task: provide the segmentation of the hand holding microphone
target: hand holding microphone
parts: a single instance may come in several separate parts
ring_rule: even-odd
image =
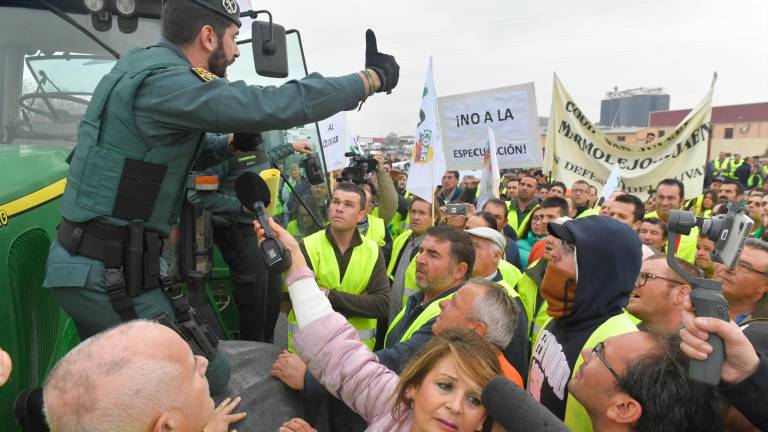
[[[271,203],[271,195],[267,184],[258,174],[251,172],[246,172],[237,178],[235,185],[236,195],[244,207],[252,211],[255,215],[263,232],[263,238],[260,242],[261,249],[263,250],[267,266],[271,272],[284,273],[292,266],[292,254],[281,242],[275,234],[278,229],[286,233],[298,249],[298,245],[289,234],[270,219],[266,213],[266,207]]]
[[[481,400],[486,409],[488,414],[508,432],[536,431],[541,432],[565,432],[569,431],[562,421],[537,401],[532,398],[525,390],[503,377],[498,377],[490,381],[482,391]]]

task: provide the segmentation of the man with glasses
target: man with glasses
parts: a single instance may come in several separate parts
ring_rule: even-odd
[[[687,282],[671,269],[667,263],[665,255],[655,255],[644,260],[640,273],[626,309],[642,321],[644,325],[658,331],[671,333],[677,330],[682,323],[681,319],[691,287]],[[702,273],[694,266],[676,257],[678,265],[691,276],[700,277]]]
[[[573,397],[582,404],[589,414],[592,429],[598,431],[633,431],[637,432],[722,431],[724,415],[721,398],[714,387],[695,382],[687,376],[687,358],[680,350],[678,337],[650,332],[631,332],[608,338],[598,343],[591,349],[584,349],[581,354],[582,363],[577,373],[568,384],[568,388]]]
[[[563,242],[550,253],[551,259],[541,284],[541,294],[547,302],[547,313],[550,317],[534,340],[528,389],[532,396],[565,422],[573,430],[591,430],[589,417],[583,406],[568,393],[567,384],[575,375],[581,363],[578,356],[582,350],[590,350],[599,342],[609,337],[633,331],[637,328],[623,309],[636,282],[641,266],[641,243],[636,233],[628,226],[616,220],[603,216],[593,216],[561,223],[549,222],[548,231]],[[612,247],[606,247],[604,239],[610,239]]]
[[[731,319],[738,324],[748,318],[756,304],[768,294],[768,243],[758,239],[747,239],[735,270],[719,264],[715,264],[714,279],[722,282],[723,293],[728,302]]]
[[[578,180],[572,185],[571,192],[571,197],[576,208],[576,218],[578,216],[589,208],[590,193],[589,189],[590,187],[589,183],[583,180]]]

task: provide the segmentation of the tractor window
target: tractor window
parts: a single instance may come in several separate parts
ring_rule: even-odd
[[[295,194],[281,181],[281,189],[278,198],[282,206],[284,216],[277,219],[298,237],[306,236],[322,228],[314,222],[311,212],[321,224],[327,223],[327,202],[329,194],[326,183],[311,185],[306,179],[301,163],[304,158],[293,154],[278,165],[295,190]],[[253,85],[268,86],[278,86],[288,81],[304,78],[307,74],[300,34],[294,30],[288,30],[286,34],[289,73],[288,77],[280,79],[260,76],[255,73],[250,43],[241,43],[239,47],[241,52],[240,58],[228,68],[228,79],[232,81],[241,80]],[[263,134],[266,143],[273,145],[300,140],[309,141],[318,152],[319,150],[319,136],[316,122],[284,131],[273,131]],[[249,24],[242,27],[250,28]]]
[[[76,139],[78,125],[93,92],[101,77],[109,71],[117,60],[106,49],[69,23],[48,10],[5,7],[0,15],[0,76],[4,77],[0,84],[0,142],[19,144],[48,144],[72,146]],[[132,48],[150,45],[160,38],[160,26],[158,20],[140,19],[137,30],[132,33],[123,33],[116,24],[106,31],[94,30],[90,15],[68,14],[74,21],[92,32],[109,47],[121,54]]]

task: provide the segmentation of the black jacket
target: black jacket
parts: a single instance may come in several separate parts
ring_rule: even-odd
[[[567,222],[563,224],[575,237],[577,278],[573,308],[566,317],[551,321],[544,331],[532,353],[533,357],[529,374],[529,389],[532,395],[559,417],[564,419],[567,393],[567,385],[584,344],[593,332],[608,319],[623,312],[640,270],[642,261],[642,244],[637,234],[625,224],[604,216],[591,216]]]

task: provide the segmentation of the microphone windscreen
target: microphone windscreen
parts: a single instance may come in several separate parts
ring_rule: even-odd
[[[489,415],[493,418],[508,432],[536,431],[545,432],[565,432],[569,430],[560,419],[553,414],[545,407],[535,400],[523,389],[514,383],[501,376],[490,381],[482,391],[481,400]]]
[[[257,174],[253,172],[245,172],[238,177],[235,182],[235,192],[242,205],[249,209],[253,209],[256,202],[262,202],[267,208],[271,201],[271,194],[268,186],[264,180]]]

